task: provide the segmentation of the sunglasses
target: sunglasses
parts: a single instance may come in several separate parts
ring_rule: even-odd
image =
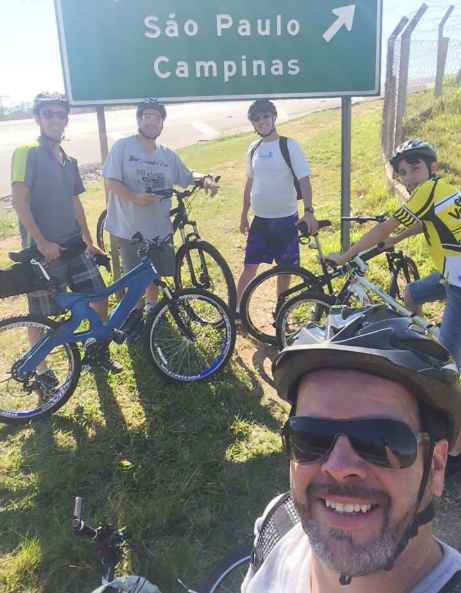
[[[42,110],[40,113],[47,119],[51,119],[56,118],[59,120],[65,120],[68,116],[67,112],[63,111]]]
[[[141,117],[142,117],[143,120],[147,121],[158,120],[162,120],[162,116],[161,118],[160,114],[155,114],[143,113]]]
[[[253,122],[259,123],[258,122],[261,120],[266,120],[272,117],[270,113],[265,113],[267,114],[258,115],[253,118]]]
[[[384,418],[369,418],[346,420],[333,420],[304,416],[294,416],[287,421],[282,430],[282,439],[284,451],[290,460],[300,464],[307,464],[317,462],[330,453],[333,449],[337,439],[341,435],[346,436],[354,452],[365,461],[381,468],[394,469],[402,469],[410,467],[416,459],[418,443],[430,443],[429,433],[414,432],[406,423],[397,420]]]

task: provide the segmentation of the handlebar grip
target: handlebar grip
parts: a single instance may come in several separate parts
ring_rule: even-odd
[[[97,539],[97,530],[87,525],[82,521],[78,519],[74,518],[72,522],[72,527],[75,533],[79,535],[87,537],[91,539]]]
[[[75,520],[81,521],[82,509],[82,504],[83,502],[81,497],[75,497],[74,513],[73,518]]]

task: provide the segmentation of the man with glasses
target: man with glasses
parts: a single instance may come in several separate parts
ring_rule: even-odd
[[[461,554],[433,537],[432,528],[434,513],[433,498],[443,493],[445,461],[459,434],[461,418],[461,395],[456,365],[445,347],[412,322],[381,305],[359,309],[333,307],[326,321],[324,340],[319,339],[319,327],[311,324],[302,329],[297,341],[278,355],[273,367],[278,394],[292,405],[290,416],[282,431],[284,450],[290,461],[291,493],[271,503],[256,524],[256,545],[251,566],[242,589],[242,593],[336,593],[346,590],[352,593],[428,593],[458,591],[461,583]]]
[[[243,269],[237,284],[237,320],[239,316],[239,307],[242,294],[248,283],[254,278],[261,263],[271,264],[275,259],[276,264],[299,265],[299,245],[297,224],[304,220],[311,235],[317,231],[317,224],[312,203],[312,189],[310,179],[310,169],[301,147],[294,139],[279,136],[276,129],[277,110],[274,104],[267,99],[258,99],[252,103],[248,111],[248,117],[260,139],[251,144],[248,150],[246,166],[246,180],[240,226],[240,232],[248,235]],[[277,294],[288,288],[289,275],[278,276]],[[297,198],[303,201],[303,217],[298,221],[298,211]],[[250,205],[255,215],[250,227],[248,216]]]
[[[70,107],[67,98],[58,92],[46,92],[36,95],[33,104],[33,113],[41,134],[37,141],[17,148],[12,158],[12,203],[18,215],[22,247],[36,247],[49,263],[48,273],[58,282],[60,290],[65,291],[68,285],[75,292],[96,293],[104,290],[104,284],[93,257],[104,253],[93,243],[79,195],[85,191],[75,159],[66,154],[61,144],[69,118]],[[30,313],[52,316],[60,313],[60,307],[54,298],[51,290],[39,290],[28,295]],[[107,319],[108,304],[106,299],[91,304],[103,322]],[[107,371],[118,372],[123,368],[108,357],[105,362],[99,366]],[[30,342],[34,343],[41,336],[31,327],[29,333]],[[38,369],[48,375],[53,375],[43,362]]]
[[[170,217],[171,199],[155,195],[156,190],[172,188],[174,184],[184,188],[195,182],[203,180],[204,191],[214,196],[218,189],[212,175],[197,173],[187,168],[175,152],[156,141],[162,132],[167,113],[164,105],[155,98],[147,98],[138,105],[136,114],[138,129],[138,134],[118,140],[112,147],[106,160],[102,172],[109,192],[109,201],[105,229],[117,237],[125,273],[137,265],[140,259],[137,253],[139,245],[129,243],[131,238],[138,230],[147,239],[158,238],[162,241],[174,232]],[[170,244],[149,254],[160,276],[173,276],[175,269],[175,254],[172,240]],[[152,282],[146,289],[146,312],[150,312],[157,303],[158,287]]]

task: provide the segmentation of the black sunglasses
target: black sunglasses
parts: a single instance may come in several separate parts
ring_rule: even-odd
[[[40,113],[47,119],[51,119],[56,118],[59,120],[65,120],[68,116],[67,112],[63,111],[43,110]]]
[[[394,419],[380,418],[364,418],[348,420],[333,420],[304,416],[294,416],[287,421],[282,430],[282,438],[284,451],[290,460],[302,464],[315,463],[331,452],[339,435],[343,435],[347,437],[355,453],[364,460],[378,467],[390,469],[401,469],[410,467],[416,459],[418,443],[430,443],[429,433],[414,432],[406,423]]]
[[[271,116],[270,112],[265,114],[259,115],[254,117],[253,120],[253,122],[259,122],[261,119],[266,120],[270,118]]]

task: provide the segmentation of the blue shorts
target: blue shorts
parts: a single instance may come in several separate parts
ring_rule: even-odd
[[[446,299],[446,285],[442,278],[441,274],[438,272],[434,272],[428,276],[411,283],[408,286],[411,298],[415,303],[422,304]]]
[[[288,217],[276,218],[264,218],[255,216],[250,228],[247,241],[244,264],[247,265],[257,265],[263,263],[271,264],[275,260],[276,264],[299,265],[299,244],[298,233],[296,223],[299,215],[295,214]]]

